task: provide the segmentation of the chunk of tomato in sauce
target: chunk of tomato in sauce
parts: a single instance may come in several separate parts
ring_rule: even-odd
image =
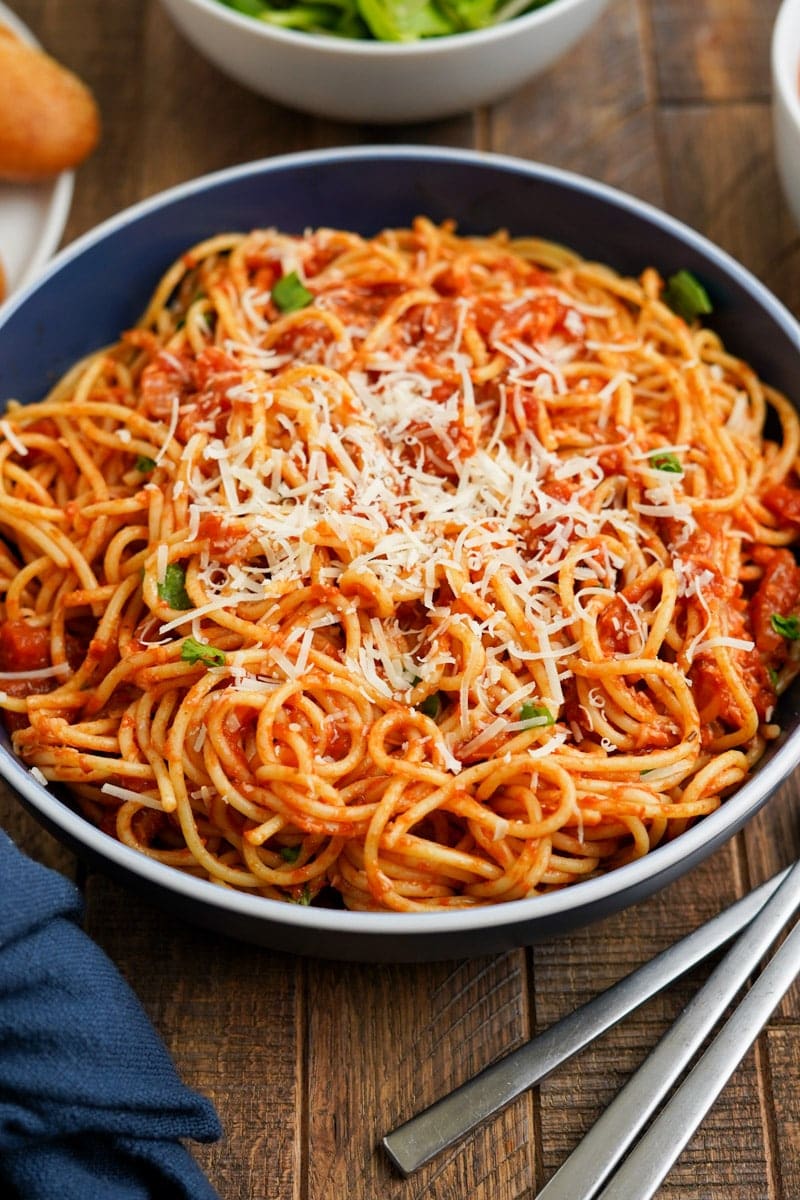
[[[17,672],[39,670],[50,665],[50,639],[48,630],[33,626],[22,620],[8,620],[0,624],[0,670],[7,672]],[[53,677],[46,676],[42,678],[9,680],[2,680],[2,690],[10,696],[23,697],[46,692],[54,687]],[[27,717],[21,713],[5,712],[2,719],[5,726],[11,733],[28,725]]]
[[[0,670],[11,672],[36,670],[50,666],[50,635],[47,629],[34,626],[23,620],[8,620],[0,624]]]
[[[788,645],[786,639],[772,627],[772,615],[789,616],[795,611],[800,603],[800,570],[791,552],[786,548],[777,549],[765,565],[764,573],[758,587],[749,604],[749,615],[758,651],[773,665],[779,665],[787,659]]]
[[[768,510],[785,522],[789,524],[800,526],[800,488],[791,486],[781,483],[773,486],[762,496],[762,502]]]

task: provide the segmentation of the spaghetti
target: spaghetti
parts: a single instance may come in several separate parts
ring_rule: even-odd
[[[226,886],[302,903],[332,899],[353,909],[440,910],[512,900],[561,887],[636,858],[714,809],[747,776],[777,732],[772,710],[796,671],[800,574],[790,548],[800,534],[799,423],[793,407],[698,323],[675,315],[653,268],[633,280],[537,239],[470,238],[425,220],[369,238],[324,228],[296,237],[269,230],[219,236],[189,250],[165,273],[139,325],[74,367],[41,403],[9,404],[0,424],[0,689],[15,751],[44,782],[67,784],[89,819],[143,854]]]

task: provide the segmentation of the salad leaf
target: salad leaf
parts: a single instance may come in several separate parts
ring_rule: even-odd
[[[287,29],[350,38],[396,42],[456,34],[482,28],[548,5],[553,0],[219,0],[228,7],[246,16]]]
[[[497,4],[496,0],[439,0],[440,8],[448,17],[452,26],[451,33],[479,29],[491,24],[496,10]]]
[[[338,17],[336,7],[320,3],[299,3],[277,8],[266,7],[260,16],[261,21],[282,27],[310,33],[335,33]]]
[[[452,24],[432,0],[357,0],[359,12],[375,38],[385,41],[410,41],[426,37],[439,36],[454,32]]]
[[[245,15],[258,17],[267,6],[262,0],[221,0],[227,6]]]

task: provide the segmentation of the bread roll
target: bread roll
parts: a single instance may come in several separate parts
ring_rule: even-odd
[[[94,149],[100,134],[99,114],[92,93],[76,76],[43,52],[17,39],[10,31],[0,25],[0,179],[19,182],[40,180],[77,165]]]

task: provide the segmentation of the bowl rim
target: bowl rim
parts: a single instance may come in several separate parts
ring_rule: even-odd
[[[691,860],[730,837],[760,808],[800,762],[800,725],[781,736],[770,758],[716,810],[670,842],[659,845],[643,857],[605,874],[544,895],[446,912],[367,912],[306,907],[217,886],[151,859],[106,834],[50,792],[6,746],[0,744],[0,774],[46,822],[89,851],[137,878],[199,904],[277,926],[361,937],[438,935],[468,932],[478,933],[570,916],[571,910],[612,903],[614,897],[674,871],[681,858]],[[800,324],[779,299],[743,265],[699,232],[653,205],[599,181],[555,167],[507,155],[448,147],[403,144],[354,146],[295,152],[248,162],[190,179],[127,207],[90,230],[61,250],[34,282],[14,293],[0,308],[0,338],[7,320],[63,269],[85,251],[140,218],[205,191],[253,177],[333,162],[356,164],[365,159],[433,161],[500,170],[556,184],[587,194],[660,228],[709,260],[737,283],[794,342],[800,359]]]
[[[445,54],[465,45],[479,49],[512,35],[518,36],[523,32],[540,29],[572,10],[578,10],[587,4],[599,3],[601,10],[610,0],[551,0],[543,7],[501,23],[480,29],[404,42],[396,42],[340,37],[287,29],[238,12],[218,0],[161,0],[169,10],[182,5],[199,9],[233,28],[267,41],[327,53],[334,57],[408,57]]]
[[[800,134],[800,0],[783,0],[774,23],[771,44],[771,63],[774,88],[791,115],[795,128]]]

